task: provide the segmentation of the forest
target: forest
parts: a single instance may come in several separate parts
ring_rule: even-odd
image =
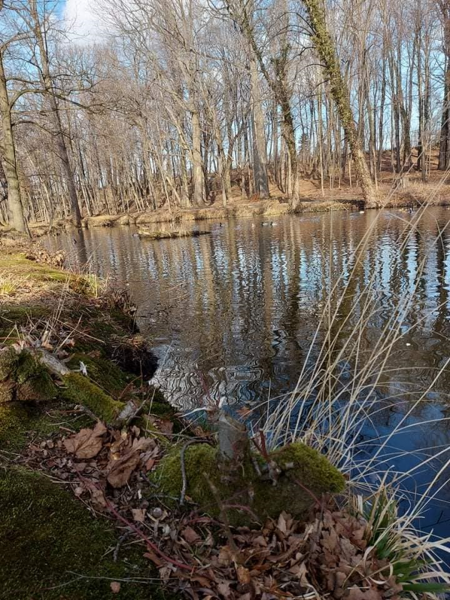
[[[280,198],[295,209],[311,182],[324,198],[336,190],[360,186],[366,207],[380,206],[390,189],[407,187],[411,178],[424,187],[437,172],[444,176],[450,164],[450,3],[446,0],[412,0],[403,4],[382,0],[101,0],[96,5],[103,26],[96,39],[81,40],[71,32],[71,23],[61,17],[60,3],[53,0],[0,0],[0,109],[2,128],[0,143],[0,220],[23,232],[29,222],[69,219],[78,226],[84,216],[218,205],[225,206],[240,199]]]
[[[450,589],[450,0],[0,0],[0,600],[445,600]],[[93,16],[90,29],[81,27],[69,5]]]

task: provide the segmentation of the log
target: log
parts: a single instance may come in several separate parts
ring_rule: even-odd
[[[44,366],[53,374],[59,377],[63,377],[69,374],[71,371],[67,366],[50,353],[43,349],[38,349],[36,353],[38,361]]]

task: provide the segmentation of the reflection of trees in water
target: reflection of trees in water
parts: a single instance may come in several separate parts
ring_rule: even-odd
[[[205,375],[216,394],[221,394],[225,384],[219,370],[250,367],[258,372],[259,384],[250,377],[234,384],[229,376],[226,390],[227,395],[255,399],[266,393],[270,379],[273,395],[293,387],[304,360],[323,305],[335,280],[341,275],[342,285],[349,284],[331,335],[338,337],[334,352],[344,342],[360,313],[361,305],[358,299],[369,280],[373,279],[374,305],[381,310],[372,317],[362,339],[363,349],[369,352],[400,295],[415,285],[420,264],[426,257],[424,270],[417,287],[414,306],[405,324],[405,331],[416,323],[427,310],[426,327],[408,333],[408,344],[394,351],[392,368],[420,367],[420,371],[402,372],[406,395],[408,381],[424,384],[432,377],[433,370],[448,353],[448,255],[446,248],[450,242],[447,233],[441,245],[433,243],[437,230],[436,221],[446,222],[447,212],[436,209],[422,222],[401,253],[400,249],[405,221],[388,214],[377,222],[363,259],[353,270],[352,253],[368,227],[376,217],[376,213],[279,218],[278,227],[262,228],[258,220],[244,220],[221,227],[207,224],[213,235],[193,239],[144,242],[133,236],[133,228],[95,229],[76,234],[77,245],[69,233],[51,241],[53,247],[62,247],[72,256],[77,252],[80,263],[90,259],[92,269],[104,276],[110,273],[121,283],[127,283],[139,310],[141,326],[156,347],[172,344],[171,375],[166,374],[191,402],[202,401],[204,394],[192,380],[192,363]],[[448,374],[444,374],[440,391],[449,389]],[[388,391],[395,376],[388,376],[382,383]],[[319,343],[325,338],[322,330]]]

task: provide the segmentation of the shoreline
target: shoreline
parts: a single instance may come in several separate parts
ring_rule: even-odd
[[[269,200],[247,203],[238,203],[232,204],[226,208],[214,205],[202,208],[178,209],[173,210],[159,209],[149,212],[134,212],[115,214],[104,214],[83,218],[82,227],[87,229],[101,227],[133,226],[137,227],[156,224],[183,224],[194,223],[209,220],[219,220],[240,219],[261,217],[268,218],[291,214],[294,215],[326,213],[332,211],[354,211],[361,210],[363,206],[362,199],[355,197],[351,198],[347,196],[321,200],[316,199],[310,200],[304,199],[294,211],[288,203],[277,200]],[[420,195],[415,195],[405,189],[404,193],[393,196],[384,206],[378,209],[372,208],[367,210],[418,208],[422,206],[450,206],[450,198],[437,197],[427,201]],[[30,230],[35,238],[65,229],[73,229],[72,223],[63,219],[59,219],[52,224],[37,222],[30,223]],[[8,232],[8,227],[3,230]]]

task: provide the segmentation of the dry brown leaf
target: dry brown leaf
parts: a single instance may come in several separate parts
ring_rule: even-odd
[[[146,553],[143,555],[146,559],[147,558],[153,562],[157,567],[162,567],[166,564],[165,563],[161,558],[149,549],[148,549]]]
[[[230,598],[231,594],[230,586],[234,582],[226,580],[221,580],[217,585],[217,589],[218,593],[224,597],[226,599]]]
[[[349,591],[348,600],[382,600],[382,592],[374,589],[373,588],[369,589],[363,589],[355,587],[351,587]]]
[[[182,537],[188,542],[188,543],[193,544],[201,540],[201,536],[192,528],[188,526],[181,532]]]
[[[132,509],[132,513],[134,521],[142,523],[145,521],[146,511],[143,509]]]
[[[122,583],[113,581],[114,582],[111,582],[110,586],[112,593],[119,593],[121,588],[121,584]]]
[[[138,465],[140,461],[140,457],[138,453],[132,453],[126,455],[114,463],[107,477],[107,480],[110,485],[115,488],[119,488],[126,485],[131,475]]]
[[[173,427],[174,423],[172,421],[168,420],[160,420],[158,424],[158,428],[162,433],[167,434],[171,434],[173,431]]]
[[[109,473],[107,477],[107,480],[110,485],[115,488],[119,488],[126,485],[131,475],[138,465],[140,461],[140,452],[144,452],[153,444],[153,440],[146,438],[141,438],[139,439],[135,439],[129,451],[120,458],[115,461],[115,456],[111,458],[108,465]]]
[[[146,472],[147,471],[151,471],[154,466],[156,462],[157,461],[153,458],[149,458],[151,459],[148,459],[145,465]]]
[[[230,565],[233,559],[232,554],[232,553],[228,547],[229,546],[224,546],[220,549],[218,557],[218,562],[221,566],[225,566],[226,567]]]
[[[323,534],[322,545],[325,549],[330,551],[331,553],[335,552],[339,545],[339,539],[335,530],[332,526],[328,532],[324,531]]]
[[[102,436],[107,430],[104,424],[100,422],[98,422],[93,429],[83,429],[76,434],[64,440],[64,445],[67,452],[71,454],[75,454],[76,457],[82,459],[88,459],[93,458],[98,455],[103,445]]]
[[[250,571],[246,568],[241,565],[239,565],[236,569],[238,580],[241,584],[246,585],[250,584],[251,580],[251,578]]]

